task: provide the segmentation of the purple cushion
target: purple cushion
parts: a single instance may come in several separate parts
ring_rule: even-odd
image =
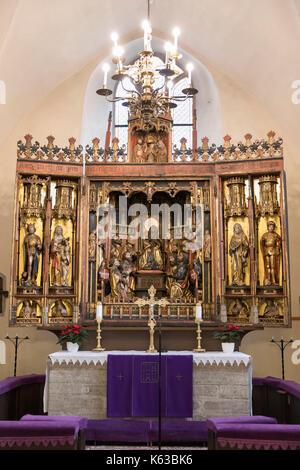
[[[19,446],[26,445],[28,448],[31,444],[48,446],[50,444],[54,446],[58,444],[63,445],[68,444],[73,445],[78,434],[79,426],[66,422],[53,422],[11,421],[0,421],[0,447],[17,445]]]
[[[9,391],[22,386],[25,385],[36,383],[40,383],[44,384],[45,382],[45,375],[39,374],[32,374],[30,375],[21,376],[15,377],[9,377],[1,381],[0,382],[0,395],[8,392]]]
[[[170,442],[198,442],[207,441],[207,427],[205,421],[179,421],[171,420],[169,421],[162,421],[161,433],[161,437],[163,441]],[[150,442],[154,442],[158,440],[158,421],[151,421],[150,436]]]
[[[213,418],[207,419],[206,424],[208,429],[215,431],[218,429],[218,426],[224,424],[277,424],[276,418],[262,416],[256,415],[258,416],[245,416],[225,417]]]
[[[150,426],[149,421],[108,419],[106,420],[88,420],[88,425],[86,433],[86,441],[112,442],[142,442],[144,443],[148,441]]]
[[[270,386],[275,387],[278,389],[285,391],[290,394],[297,397],[298,398],[300,398],[300,384],[290,380],[285,380],[269,376],[265,378],[265,380],[266,384]]]
[[[276,377],[268,376],[263,380],[265,380],[265,384],[268,385],[274,386],[276,387],[280,386],[283,381],[282,379]]]
[[[253,377],[252,380],[252,385],[255,386],[261,386],[266,385],[266,380],[265,378],[257,377]]]
[[[84,417],[70,416],[55,416],[41,415],[37,415],[25,414],[21,419],[21,421],[27,421],[40,422],[44,421],[51,422],[59,422],[72,423],[79,426],[79,429],[86,429],[88,424],[88,419]]]
[[[262,447],[265,449],[272,448],[276,449],[280,448],[284,449],[289,448],[293,449],[300,448],[300,425],[263,424],[238,424],[234,423],[228,424],[221,423],[216,426],[216,437],[219,444],[223,447],[228,444],[232,447],[237,446],[241,449],[244,445],[248,448],[254,447],[257,449]]]
[[[300,398],[300,384],[297,383],[293,381],[287,380],[282,380],[280,385],[279,388],[280,389],[285,391],[291,395],[296,396],[294,397]]]

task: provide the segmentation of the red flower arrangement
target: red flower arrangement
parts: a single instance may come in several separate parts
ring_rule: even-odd
[[[217,329],[218,330],[214,332],[214,338],[219,339],[223,342],[234,342],[240,339],[240,337],[243,332],[243,330],[237,326],[229,324]]]
[[[83,327],[76,324],[72,325],[66,325],[62,331],[59,337],[57,344],[64,344],[68,342],[75,343],[76,343],[80,346],[87,338],[87,330],[83,328]]]

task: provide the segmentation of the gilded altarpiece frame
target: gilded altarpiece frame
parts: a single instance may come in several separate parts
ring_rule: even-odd
[[[48,137],[46,146],[32,141],[32,135],[25,136],[25,143],[19,140],[15,192],[14,225],[10,293],[10,325],[33,325],[56,329],[69,322],[95,325],[96,303],[103,302],[104,321],[109,320],[111,326],[123,324],[148,324],[149,307],[136,303],[136,299],[147,296],[146,288],[155,283],[158,298],[166,298],[167,304],[154,307],[167,324],[186,326],[194,325],[196,304],[201,302],[203,310],[203,326],[215,327],[225,322],[234,322],[253,329],[265,326],[291,326],[286,193],[282,141],[270,132],[267,140],[253,141],[251,134],[246,134],[244,143],[232,144],[230,136],[225,136],[222,146],[209,145],[207,137],[202,139],[202,146],[189,150],[182,139],[182,147],[172,156],[169,139],[164,141],[163,132],[170,132],[171,123],[166,120],[164,129],[158,130],[157,143],[161,132],[164,142],[155,147],[158,155],[166,148],[167,156],[143,162],[134,161],[134,132],[138,132],[132,120],[132,140],[129,155],[118,147],[117,139],[113,139],[113,147],[101,149],[99,139],[95,138],[85,152],[81,146],[76,146],[74,137],[69,139],[69,146],[61,149],[55,145],[53,136]],[[139,244],[127,245],[123,239],[118,247],[128,253],[122,261],[135,264],[135,269],[127,272],[122,266],[123,279],[127,281],[127,293],[110,297],[112,274],[111,244],[98,238],[98,209],[101,204],[115,201],[118,194],[133,202],[140,200],[148,204],[158,201],[200,204],[203,210],[203,225],[202,248],[191,253],[178,245],[169,252],[177,258],[166,265],[166,243],[154,244],[144,249]],[[177,265],[185,264],[185,277],[177,282]],[[170,289],[168,276],[175,280]],[[126,295],[135,289],[135,296]]]

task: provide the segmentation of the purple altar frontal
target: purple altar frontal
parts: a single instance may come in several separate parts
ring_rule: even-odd
[[[158,356],[140,355],[125,356],[121,355],[108,355],[107,374],[107,416],[111,418],[116,417],[158,417],[159,409],[159,395],[161,399],[161,416],[171,418],[193,417],[193,356],[161,356],[161,363]]]

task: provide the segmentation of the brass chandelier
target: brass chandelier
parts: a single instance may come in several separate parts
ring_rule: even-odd
[[[104,76],[102,88],[98,89],[96,93],[104,97],[110,102],[123,101],[122,105],[129,108],[130,115],[136,117],[142,122],[142,126],[145,130],[150,129],[156,126],[158,118],[166,115],[170,115],[170,109],[177,106],[176,102],[181,102],[194,97],[198,90],[192,87],[191,76],[193,68],[193,64],[189,63],[186,68],[188,73],[188,77],[189,87],[182,89],[182,96],[172,96],[170,89],[171,81],[179,72],[175,61],[181,57],[178,51],[178,37],[180,33],[179,28],[174,28],[173,33],[174,38],[173,43],[167,42],[165,46],[166,55],[164,66],[156,70],[153,61],[154,54],[151,46],[152,32],[151,26],[149,21],[145,20],[142,25],[144,32],[144,50],[139,53],[139,57],[132,65],[125,65],[124,50],[118,43],[118,37],[117,33],[112,33],[111,38],[114,43],[112,61],[117,67],[112,79],[121,82],[121,86],[127,94],[122,97],[109,98],[113,91],[107,87],[107,82],[108,72],[110,68],[106,62],[103,66]],[[163,85],[157,88],[153,87],[159,75],[164,77]],[[132,87],[131,89],[124,88],[124,78],[128,78]]]

